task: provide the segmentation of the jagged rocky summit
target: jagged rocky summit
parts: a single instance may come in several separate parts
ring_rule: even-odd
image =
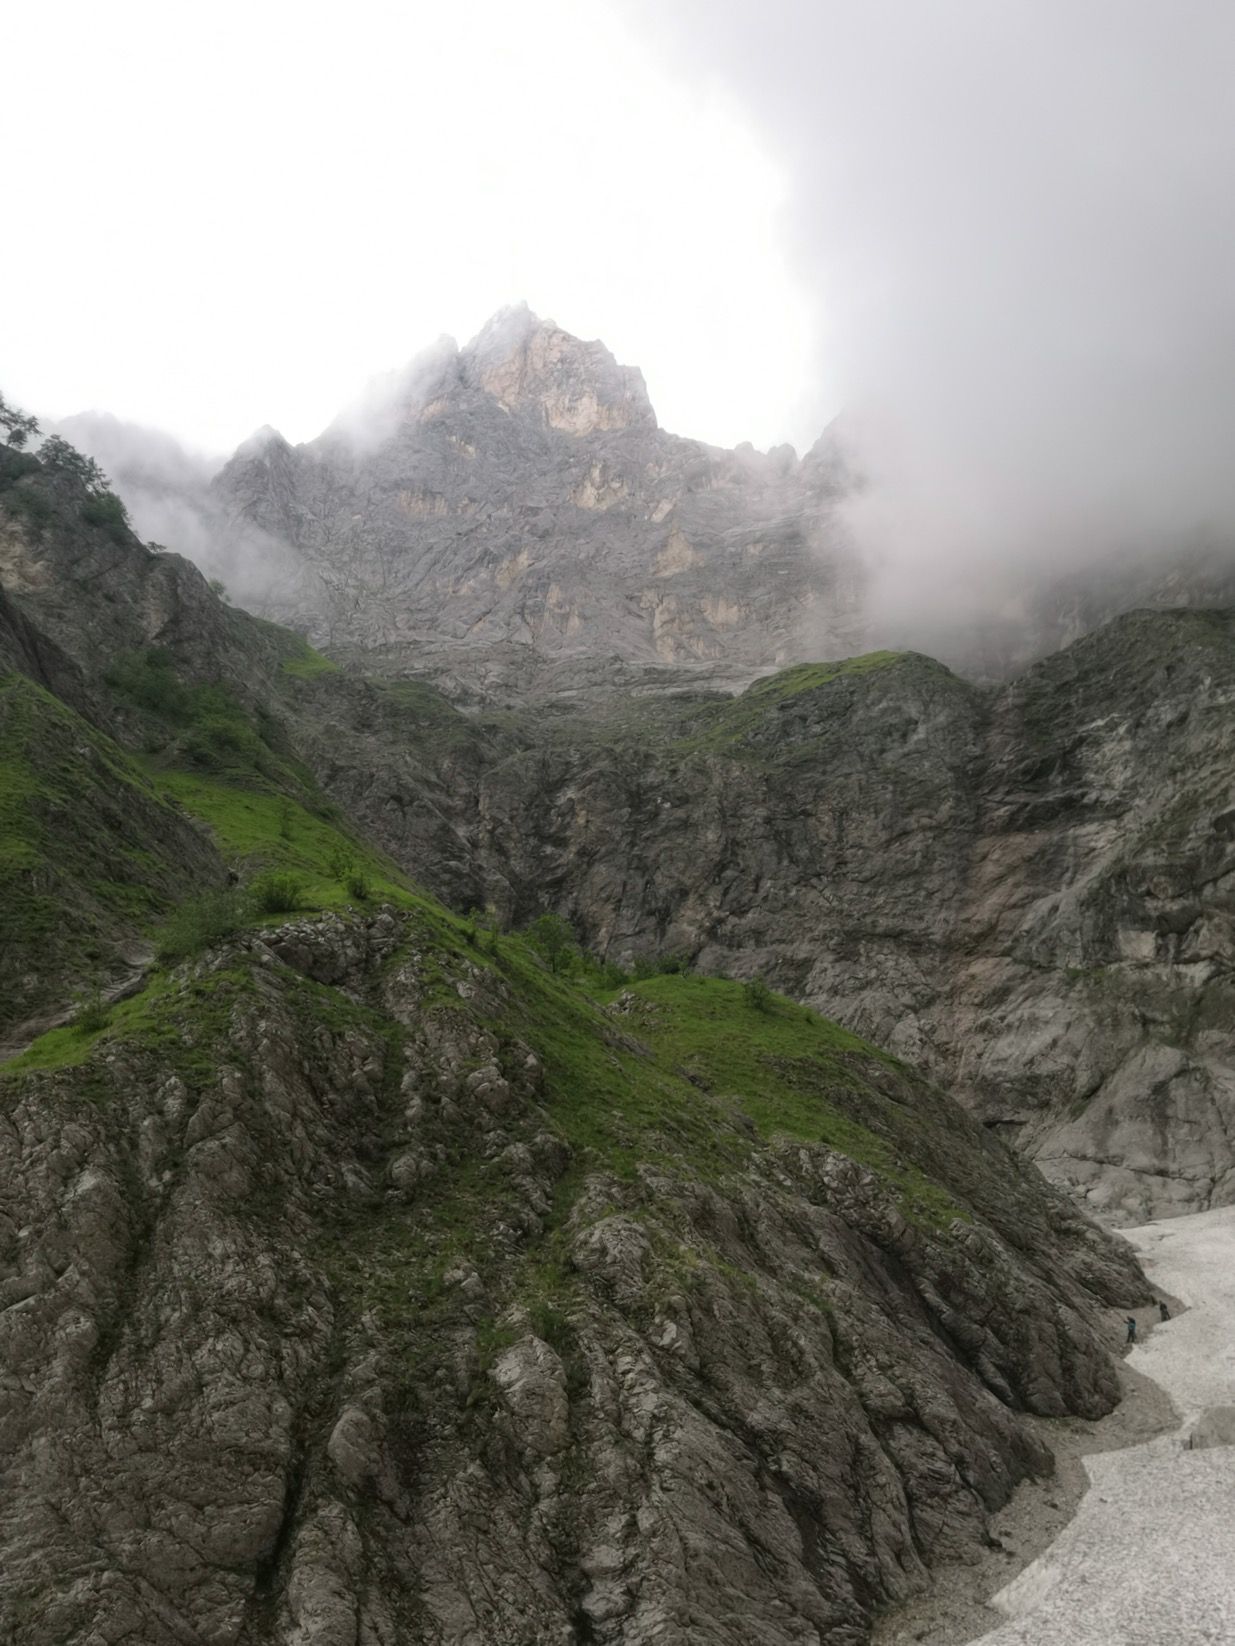
[[[799,657],[852,650],[857,643],[861,580],[834,516],[846,475],[839,449],[826,438],[800,461],[791,448],[722,450],[660,430],[639,371],[618,365],[602,343],[581,341],[522,307],[501,312],[462,350],[447,338],[405,369],[377,383],[317,439],[295,447],[269,427],[250,437],[209,483],[188,482],[160,444],[101,419],[71,420],[66,432],[109,462],[143,532],[193,555],[250,606],[293,625],[337,654],[363,653],[366,666],[519,683],[536,663],[710,666],[736,680]]]
[[[280,614],[332,649],[360,648],[383,666],[426,667],[439,658],[500,674],[524,648],[554,660],[598,655],[641,663],[718,662],[739,673],[795,658],[803,649],[846,650],[856,633],[857,574],[841,548],[831,509],[838,482],[835,466],[818,453],[800,463],[791,450],[725,452],[660,430],[639,372],[618,365],[600,343],[584,343],[521,309],[501,313],[462,351],[448,342],[377,388],[315,441],[297,448],[266,430],[242,447],[212,483],[212,498],[233,532],[258,531],[294,551],[304,573],[294,594],[274,597]]]

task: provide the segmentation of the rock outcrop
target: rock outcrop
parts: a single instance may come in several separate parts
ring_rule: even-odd
[[[673,978],[627,992],[609,1016],[532,964],[517,938],[474,949],[442,918],[388,912],[300,921],[245,938],[174,973],[73,1067],[0,1077],[0,1259],[3,1263],[0,1408],[0,1623],[13,1646],[70,1646],[111,1638],[259,1643],[691,1642],[844,1645],[862,1640],[874,1609],[919,1587],[931,1563],[965,1553],[1018,1480],[1051,1464],[1019,1414],[1101,1414],[1118,1395],[1098,1318],[1147,1295],[1129,1252],[1083,1219],[943,1096],[877,1054],[789,1005],[743,1009],[738,985]],[[746,1010],[763,1049],[747,1074],[726,1065],[707,1023]],[[704,1031],[688,1079],[675,1069],[682,1036]]]
[[[934,1070],[980,1113],[1109,1214],[1131,1220],[1226,1203],[1235,1193],[1235,1071],[1228,1025],[1235,1020],[1231,752],[1235,742],[1235,621],[1229,613],[1130,614],[995,692],[976,688],[926,658],[888,654],[778,674],[737,698],[613,696],[604,704],[475,724],[470,768],[442,745],[464,799],[452,816],[482,872],[470,893],[521,922],[548,905],[567,915],[597,950],[625,964],[640,954],[682,952],[705,969],[764,974],[779,987]],[[400,856],[400,803],[412,774],[397,752],[381,763],[368,733],[319,751],[326,783]]]
[[[790,449],[721,451],[659,430],[639,371],[619,366],[601,343],[582,342],[519,308],[501,313],[461,352],[447,341],[406,371],[383,382],[316,440],[295,448],[269,428],[244,444],[211,484],[211,505],[224,522],[219,535],[291,546],[298,570],[294,580],[281,568],[263,608],[334,650],[363,649],[368,669],[415,666],[501,679],[528,653],[554,660],[600,655],[643,664],[723,664],[735,679],[795,658],[851,649],[857,637],[859,578],[832,517],[843,474],[825,444],[801,462]]]

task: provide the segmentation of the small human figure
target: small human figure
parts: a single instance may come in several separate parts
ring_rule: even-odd
[[[1171,1318],[1170,1312],[1167,1305],[1164,1301],[1160,1301],[1159,1306],[1160,1318],[1162,1322],[1168,1322]]]
[[[1128,1316],[1125,1321],[1127,1331],[1126,1342],[1129,1346],[1136,1341],[1137,1331],[1137,1323],[1135,1317]]]

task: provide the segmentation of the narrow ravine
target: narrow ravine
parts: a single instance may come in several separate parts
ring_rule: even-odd
[[[1091,1484],[1070,1524],[1051,1546],[989,1602],[1010,1620],[982,1637],[983,1646],[1224,1646],[1235,1641],[1235,1445],[1191,1447],[1193,1432],[1217,1408],[1235,1408],[1235,1206],[1126,1230],[1156,1288],[1183,1301],[1188,1311],[1170,1321],[1130,1354],[1130,1364],[1164,1389],[1181,1417],[1179,1429],[1137,1446],[1084,1459]]]

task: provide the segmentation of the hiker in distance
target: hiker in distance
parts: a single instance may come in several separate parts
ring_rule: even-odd
[[[1171,1315],[1168,1306],[1164,1301],[1159,1301],[1160,1320],[1165,1323],[1171,1319]]]
[[[1126,1340],[1126,1344],[1131,1345],[1136,1341],[1137,1331],[1137,1323],[1135,1317],[1130,1316],[1125,1319],[1127,1331]]]

